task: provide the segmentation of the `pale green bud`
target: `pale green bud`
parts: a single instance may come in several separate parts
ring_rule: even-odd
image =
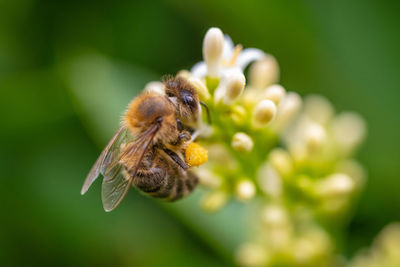
[[[226,192],[219,190],[210,193],[203,198],[201,205],[204,210],[212,212],[218,211],[220,209],[224,206],[228,199],[228,196]]]
[[[253,111],[253,116],[252,123],[253,121],[253,126],[257,128],[260,128],[265,126],[275,118],[276,113],[277,109],[276,106],[273,101],[266,99],[264,100],[263,100],[258,103]]]
[[[281,101],[284,97],[286,93],[285,89],[280,85],[276,84],[270,86],[265,89],[264,96],[265,98],[273,101],[274,102],[277,107]]]
[[[254,144],[252,138],[245,133],[241,132],[238,132],[233,136],[231,146],[236,150],[242,152],[250,152],[253,148]]]
[[[254,183],[249,179],[242,179],[237,183],[235,192],[238,199],[244,201],[246,201],[254,197],[256,190]]]
[[[162,82],[156,81],[151,82],[147,83],[144,90],[148,92],[155,92],[161,94],[165,94],[165,90],[164,85]]]
[[[246,81],[245,76],[241,73],[240,72],[236,72],[236,73],[230,75],[227,79],[226,89],[224,94],[223,99],[224,104],[229,105],[233,103],[241,94],[243,91]]]
[[[271,55],[266,54],[264,59],[257,61],[250,66],[249,71],[249,84],[253,87],[262,89],[268,86],[278,82],[279,78],[279,67],[277,62],[275,58]]]

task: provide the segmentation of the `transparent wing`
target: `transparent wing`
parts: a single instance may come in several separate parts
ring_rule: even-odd
[[[117,148],[119,148],[122,143],[126,141],[127,132],[126,127],[122,126],[115,134],[104,149],[100,155],[91,169],[84,182],[81,192],[82,195],[85,194],[91,185],[104,170],[106,166],[110,163],[112,159],[119,151],[113,151]]]
[[[104,177],[102,185],[102,200],[104,209],[108,212],[111,211],[117,207],[125,196],[129,189],[141,163],[145,154],[152,142],[156,133],[158,132],[159,124],[155,124],[150,127],[134,141],[130,143],[128,143],[114,165],[113,163],[108,164],[104,172]]]

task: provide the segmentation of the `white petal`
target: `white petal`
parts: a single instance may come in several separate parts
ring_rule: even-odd
[[[230,76],[239,74],[239,73],[243,74],[243,70],[237,67],[238,66],[233,66],[231,67],[226,67],[222,70],[221,77],[224,80],[228,79]]]
[[[223,53],[222,58],[228,61],[232,56],[234,49],[234,44],[232,40],[229,36],[230,35],[225,34],[224,37],[223,49]]]
[[[196,63],[191,69],[191,71],[190,71],[194,77],[200,78],[204,77],[207,73],[207,67],[204,61],[203,61]]]
[[[255,48],[246,48],[248,49],[244,49],[239,55],[236,61],[236,66],[237,66],[243,70],[249,64],[253,61],[262,59],[265,55],[265,54],[262,50]]]

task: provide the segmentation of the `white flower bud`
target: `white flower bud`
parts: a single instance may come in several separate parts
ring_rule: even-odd
[[[269,262],[270,261],[270,257],[267,249],[259,245],[250,243],[246,243],[242,245],[241,245],[237,252],[235,256],[236,260],[239,265],[240,266],[251,267],[262,266],[266,266]]]
[[[247,179],[242,179],[244,180],[239,181],[237,185],[236,186],[236,195],[239,200],[241,200],[245,201],[250,199],[253,198],[256,192],[256,189],[254,184],[251,180]]]
[[[209,92],[207,88],[203,82],[199,79],[194,77],[190,77],[188,80],[196,90],[198,92],[200,99],[204,100],[205,101],[209,99],[211,97]]]
[[[217,190],[219,191],[214,191],[205,196],[205,197],[202,202],[201,205],[204,210],[212,212],[216,211],[222,208],[222,207],[227,201],[228,197],[226,193],[226,192]]]
[[[204,60],[207,65],[208,76],[213,77],[219,77],[219,70],[221,63],[222,58],[224,41],[224,37],[222,31],[218,28],[213,27],[209,29],[206,34],[203,41],[203,56]]]
[[[287,128],[292,121],[296,116],[301,108],[302,104],[302,102],[301,98],[297,93],[293,92],[290,92],[286,94],[286,95],[282,100],[279,107],[276,118],[272,125],[271,124],[271,128],[278,132],[280,132]]]
[[[156,81],[151,82],[147,83],[144,90],[148,92],[155,92],[161,94],[165,94],[165,90],[164,85],[162,82]]]
[[[278,82],[279,78],[279,67],[277,62],[275,58],[271,55],[266,54],[264,59],[257,61],[250,66],[249,73],[249,84],[253,87],[262,89],[268,86]]]
[[[236,72],[234,73],[233,73],[228,77],[226,87],[225,94],[223,98],[224,104],[228,104],[227,105],[231,104],[240,96],[243,91],[246,81],[245,76],[240,72]]]
[[[274,148],[270,153],[269,157],[269,161],[272,166],[280,175],[285,177],[290,176],[293,170],[293,161],[289,153],[285,150],[281,148]]]
[[[374,243],[375,247],[379,246],[379,248],[383,254],[389,257],[393,260],[393,264],[397,259],[396,263],[400,263],[400,257],[399,253],[400,245],[400,223],[396,222],[397,223],[392,223],[384,227],[384,228],[379,235],[377,239]]]
[[[266,207],[262,212],[262,220],[266,225],[274,227],[280,226],[284,226],[288,223],[289,219],[287,214],[285,210],[280,206],[279,205],[271,204]]]
[[[253,111],[253,118],[252,122],[254,127],[259,128],[265,126],[275,118],[277,108],[273,101],[266,99],[264,100],[263,100],[258,103]]]
[[[273,101],[274,102],[277,107],[281,101],[284,97],[286,93],[285,89],[280,85],[276,84],[270,86],[265,89],[264,96],[265,98]]]
[[[315,190],[316,194],[320,196],[325,198],[334,197],[339,197],[347,195],[353,192],[354,188],[355,188],[355,184],[352,178],[345,174],[341,173],[335,173],[317,182]]]
[[[230,116],[235,123],[239,125],[245,123],[246,118],[247,114],[247,112],[245,108],[241,105],[235,105],[231,108],[231,112]]]
[[[325,125],[330,121],[334,113],[334,109],[332,105],[328,99],[322,96],[318,95],[310,95],[305,98],[304,105],[304,113],[311,119],[316,122],[320,124]]]
[[[250,152],[252,149],[254,145],[252,138],[246,134],[242,132],[238,132],[233,136],[231,146],[236,150],[242,152]]]
[[[309,123],[311,124],[307,126],[305,130],[304,137],[308,152],[311,153],[317,152],[322,148],[326,141],[326,134],[324,128],[320,125],[316,123]]]
[[[366,134],[366,125],[364,119],[359,115],[353,112],[345,112],[340,114],[334,119],[332,127],[334,137],[342,153],[346,154],[350,153],[363,141]]]
[[[281,251],[286,250],[291,242],[292,235],[293,231],[293,227],[291,223],[287,212],[283,206],[276,204],[270,204],[262,211],[261,216],[262,221],[264,224],[266,229],[268,229],[268,235],[265,237],[270,244],[274,247],[274,250]]]
[[[226,93],[226,89],[227,89],[225,85],[221,84],[216,88],[216,89],[214,93],[214,104],[218,105],[222,103],[224,98],[224,96]]]
[[[177,77],[181,77],[187,79],[188,79],[192,76],[191,75],[190,71],[183,69],[184,70],[180,70],[176,75]]]
[[[263,95],[263,90],[255,88],[250,87],[246,87],[241,97],[241,102],[246,109],[250,110],[254,108],[254,107],[260,100],[265,98]]]
[[[281,197],[283,189],[282,180],[280,176],[276,171],[269,163],[262,165],[259,169],[257,175],[257,180],[261,190],[270,197],[276,199]]]
[[[221,177],[217,176],[216,174],[205,168],[198,168],[194,170],[199,179],[199,183],[202,185],[212,188],[217,188],[221,186]]]
[[[304,266],[308,266],[312,263],[317,259],[324,255],[331,253],[331,241],[328,235],[324,230],[314,227],[310,227],[302,231],[303,233],[300,234],[294,242],[293,247],[294,257],[298,265]]]
[[[354,160],[350,159],[345,159],[347,160],[342,161],[337,164],[336,171],[342,173],[344,173],[350,176],[354,181],[357,188],[361,188],[364,186],[366,179],[367,175],[366,171],[362,165],[358,162]]]

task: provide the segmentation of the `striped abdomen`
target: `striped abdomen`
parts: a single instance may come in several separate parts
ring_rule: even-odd
[[[163,157],[159,154],[149,153],[145,158],[132,183],[143,192],[151,196],[164,199],[168,201],[172,201],[177,200],[189,194],[196,187],[198,180],[196,176],[192,172],[184,170],[175,163]]]

